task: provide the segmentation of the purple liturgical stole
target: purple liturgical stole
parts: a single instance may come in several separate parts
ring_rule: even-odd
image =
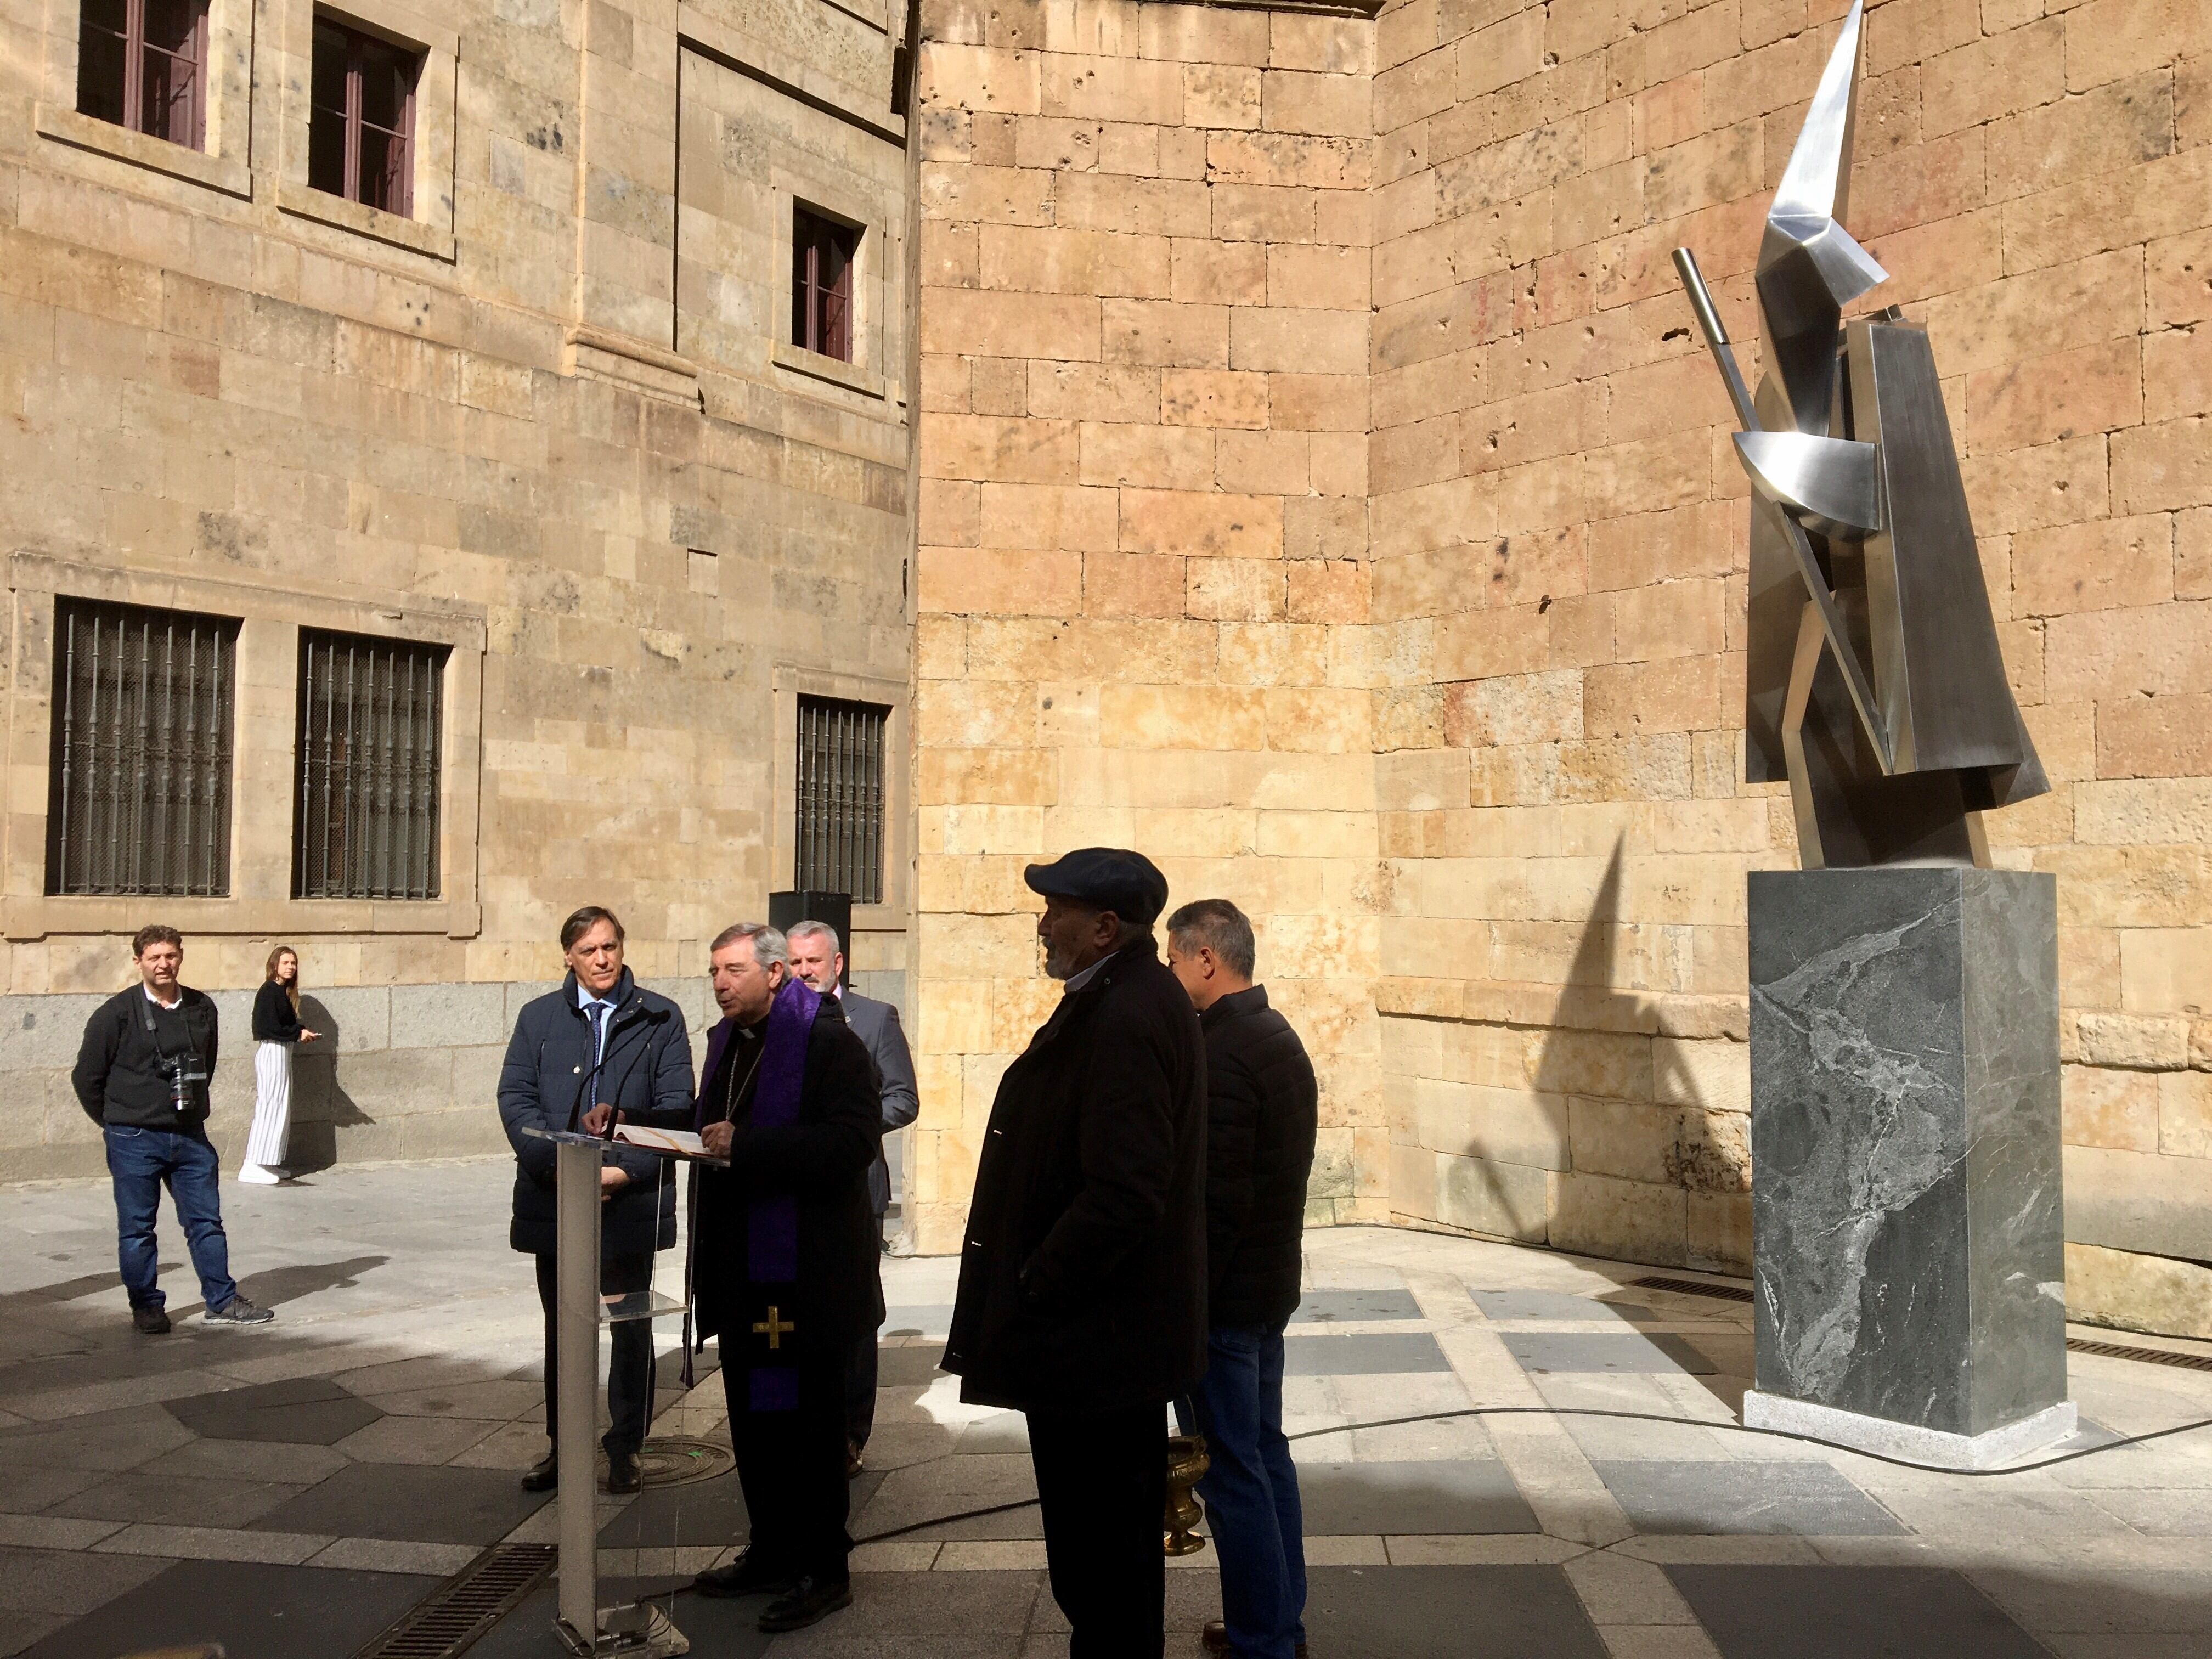
[[[799,1121],[808,1044],[821,997],[801,981],[792,977],[776,994],[767,1018],[763,1048],[750,1107],[750,1121],[760,1127],[784,1127]],[[793,1194],[754,1196],[745,1200],[748,1279],[752,1285],[790,1286],[795,1295],[798,1270],[798,1200]],[[750,1370],[750,1408],[755,1412],[795,1411],[799,1403],[798,1371],[793,1364],[754,1364]],[[703,1076],[712,1079],[736,1028],[726,1018],[717,1025],[710,1038]],[[704,1093],[696,1106],[696,1122],[702,1127],[707,1119]],[[788,1317],[791,1310],[773,1304],[769,1322]]]

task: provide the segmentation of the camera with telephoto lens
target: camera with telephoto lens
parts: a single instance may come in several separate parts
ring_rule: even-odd
[[[196,1055],[187,1055],[181,1060],[162,1059],[157,1067],[167,1081],[172,1104],[180,1112],[191,1109],[195,1103],[193,1089],[208,1082],[208,1074],[204,1065]]]

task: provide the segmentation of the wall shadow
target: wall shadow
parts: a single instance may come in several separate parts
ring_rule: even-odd
[[[311,994],[302,993],[301,1006],[301,1024],[321,1035],[315,1042],[295,1045],[292,1121],[287,1152],[287,1166],[296,1174],[312,1174],[330,1169],[337,1163],[337,1130],[373,1124],[376,1121],[360,1108],[345,1089],[338,1073],[343,1036],[343,1024],[328,1006]]]

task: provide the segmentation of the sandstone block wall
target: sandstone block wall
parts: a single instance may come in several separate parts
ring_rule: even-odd
[[[897,754],[908,742],[912,524],[904,118],[890,112],[892,54],[905,17],[869,0],[710,0],[670,8],[483,0],[422,14],[386,0],[348,0],[347,14],[424,49],[414,218],[401,220],[307,190],[301,85],[310,3],[213,0],[220,73],[204,155],[74,116],[75,6],[0,0],[0,550],[9,561],[0,1062],[20,1085],[0,1106],[0,1162],[10,1179],[95,1171],[101,1158],[64,1079],[89,1002],[128,980],[128,933],[153,916],[186,930],[188,981],[228,995],[217,1136],[241,1131],[251,1070],[244,1002],[275,939],[293,942],[338,1041],[301,1059],[304,1156],[413,1157],[500,1146],[490,1082],[518,999],[558,971],[558,921],[586,900],[622,913],[641,978],[686,981],[697,1014],[706,939],[791,881],[794,702],[808,692],[890,703]],[[52,606],[70,592],[242,617],[231,897],[174,900],[48,898],[43,891]],[[289,896],[297,634],[308,624],[448,641],[442,897],[416,905],[295,901]],[[789,213],[796,198],[862,227],[855,364],[788,349]],[[909,940],[906,769],[895,764],[886,902],[861,910],[854,963],[883,988],[902,990]]]

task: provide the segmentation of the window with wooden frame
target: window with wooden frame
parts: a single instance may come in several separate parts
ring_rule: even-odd
[[[852,303],[853,267],[860,233],[856,228],[833,221],[794,203],[793,226],[792,344],[845,362],[852,360]]]
[[[403,217],[410,216],[415,93],[422,61],[420,55],[317,13],[313,24],[308,167],[308,184],[318,190]]]
[[[80,17],[76,108],[80,113],[196,149],[204,148],[208,28],[205,0],[83,0]]]

